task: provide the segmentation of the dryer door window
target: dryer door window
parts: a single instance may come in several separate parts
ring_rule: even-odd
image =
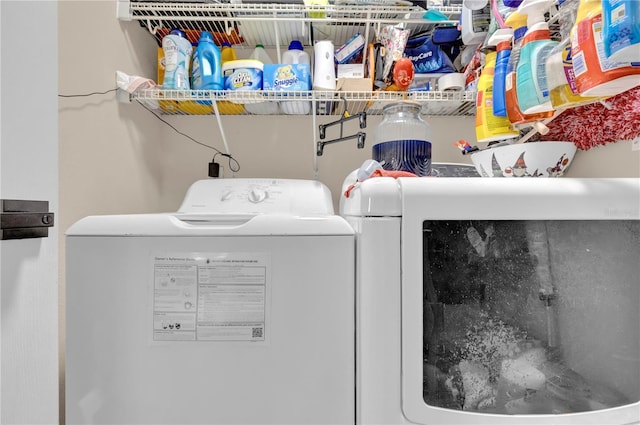
[[[510,415],[517,414],[559,414],[594,411],[622,406],[640,401],[640,331],[640,221],[479,221],[423,221],[423,279],[423,398],[426,405],[454,410]]]

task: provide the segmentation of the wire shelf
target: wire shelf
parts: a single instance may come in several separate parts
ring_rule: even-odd
[[[163,37],[174,27],[180,27],[192,42],[196,43],[202,30],[212,32],[216,45],[226,41],[236,46],[252,48],[258,43],[279,49],[296,39],[311,47],[315,40],[332,40],[335,46],[343,44],[355,34],[360,33],[367,40],[372,43],[383,26],[401,24],[413,34],[431,30],[439,25],[455,24],[461,12],[461,5],[437,7],[449,20],[431,21],[424,18],[426,10],[418,6],[402,5],[400,1],[390,4],[390,0],[367,0],[368,4],[360,4],[358,0],[349,0],[352,4],[307,5],[286,3],[254,3],[248,4],[200,2],[160,2],[119,0],[126,5],[118,14],[122,19],[139,21],[156,39],[160,46]],[[134,95],[135,99],[157,108],[163,113],[189,115],[214,114],[216,107],[221,115],[247,115],[261,108],[250,107],[265,101],[271,104],[270,113],[285,113],[282,107],[275,108],[272,104],[285,105],[289,102],[310,102],[301,110],[317,115],[342,115],[346,110],[351,113],[381,114],[384,106],[392,101],[413,100],[422,103],[422,114],[438,116],[467,116],[475,114],[475,92],[441,92],[435,91],[395,92],[379,91],[357,92],[340,91],[332,92],[307,91],[297,92],[239,91],[191,91],[150,89]]]
[[[414,92],[392,92],[382,91],[370,92],[348,91],[290,91],[286,92],[264,91],[230,91],[145,89],[134,94],[132,98],[159,110],[165,114],[188,115],[215,115],[214,101],[220,115],[252,115],[247,109],[247,105],[257,105],[263,103],[275,103],[280,105],[290,102],[305,102],[309,105],[307,110],[312,111],[315,103],[316,115],[343,115],[346,111],[350,114],[365,112],[371,115],[379,115],[386,104],[408,100],[422,103],[422,114],[430,116],[469,116],[475,114],[475,92],[444,92],[436,91]],[[277,113],[284,113],[278,108],[268,108]]]
[[[336,46],[342,44],[359,31],[371,43],[382,26],[402,24],[413,34],[433,29],[437,25],[447,25],[456,24],[461,11],[461,6],[444,6],[437,9],[449,19],[442,21],[431,21],[424,19],[425,9],[417,6],[379,5],[314,5],[271,3],[233,4],[228,3],[176,2],[154,2],[133,0],[128,3],[128,9],[125,14],[127,20],[136,20],[152,34],[160,45],[162,38],[173,28],[179,28],[186,32],[190,41],[197,42],[200,32],[204,30],[211,32],[216,43],[229,42],[240,47],[253,47],[259,43],[267,47],[285,45],[293,39],[297,39],[310,46],[316,40],[331,39]]]

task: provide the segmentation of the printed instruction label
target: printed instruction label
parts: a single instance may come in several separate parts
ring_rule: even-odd
[[[153,263],[153,341],[265,341],[267,295],[270,258],[266,253],[174,253],[169,255],[155,255]]]

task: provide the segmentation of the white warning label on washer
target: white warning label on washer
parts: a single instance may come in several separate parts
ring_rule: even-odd
[[[269,258],[267,254],[259,253],[183,253],[154,257],[153,314],[153,341],[265,341],[267,294],[269,270]]]

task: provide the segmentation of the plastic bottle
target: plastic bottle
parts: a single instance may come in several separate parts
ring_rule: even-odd
[[[272,102],[264,101],[266,102],[245,103],[245,107],[246,111],[255,114],[275,114],[279,113],[278,103],[274,101]],[[257,44],[250,56],[250,59],[259,61],[263,64],[273,64],[273,62],[264,48],[263,44]]]
[[[637,0],[602,0],[603,14],[603,36],[605,52],[609,60],[617,62],[640,62],[640,2]]]
[[[264,64],[273,64],[273,62],[262,44],[256,44],[256,45],[250,56],[250,59],[252,59],[260,61]]]
[[[221,55],[220,50],[213,40],[212,34],[207,31],[202,31],[199,40],[198,44],[193,54],[192,61],[192,66],[191,87],[195,90],[221,90],[223,86],[223,82],[221,70]]]
[[[498,117],[493,114],[493,84],[497,53],[495,50],[486,52],[485,63],[478,81],[476,107],[476,136],[477,142],[489,142],[519,137],[519,131],[514,130],[508,118],[506,117]]]
[[[230,115],[241,114],[245,111],[245,107],[243,104],[233,103],[229,101],[218,101],[217,104],[220,113]],[[227,42],[223,42],[221,46],[221,65],[228,61],[237,60],[237,56],[236,52],[231,43]]]
[[[222,42],[221,49],[221,61],[222,63],[233,60],[237,60],[237,55],[235,50],[231,44],[231,43],[224,41],[226,42]]]
[[[298,64],[305,65],[308,69],[307,75],[310,75],[310,58],[308,53],[303,50],[303,47],[301,42],[297,40],[292,40],[289,45],[288,50],[283,53],[282,60],[284,64]],[[311,107],[311,103],[307,101],[283,101],[280,105],[281,109],[287,114],[309,114]],[[308,81],[306,90],[310,90],[310,81]]]
[[[560,25],[561,42],[552,50],[546,62],[546,73],[551,102],[554,109],[566,108],[573,107],[593,102],[602,98],[582,96],[578,92],[575,80],[571,50],[571,44],[569,36],[570,30],[575,21],[579,0],[565,0],[560,2],[558,21]]]
[[[576,79],[576,85],[580,94],[584,96],[613,96],[640,85],[640,63],[636,66],[628,62],[615,62],[608,59],[604,53],[604,47],[602,37],[602,5],[601,0],[581,0],[579,5],[575,24],[571,31],[571,45],[573,57],[573,67]]]
[[[528,15],[527,23],[528,29],[523,39],[517,70],[517,77],[516,88],[519,107],[525,114],[552,111],[553,107],[550,100],[546,74],[546,59],[558,42],[550,39],[549,27],[545,19],[544,14],[552,4],[550,0],[524,0],[518,8],[519,13]]]
[[[511,54],[511,45],[513,37],[513,29],[509,28],[504,28],[496,31],[490,38],[488,44],[491,45],[496,45],[496,61],[493,85],[493,114],[496,116],[507,117],[506,104],[506,77],[509,59]]]
[[[163,89],[173,89],[190,90],[189,75],[189,65],[192,52],[192,46],[186,37],[185,33],[178,29],[174,29],[162,39],[162,46],[165,58],[165,70],[162,85]]]
[[[509,121],[513,124],[522,124],[540,121],[549,118],[553,115],[553,111],[544,112],[533,114],[524,114],[519,107],[516,88],[517,78],[517,65],[519,61],[522,40],[527,30],[527,16],[514,12],[505,20],[505,24],[514,30],[514,39],[507,69],[507,75],[505,83],[505,100]]]

